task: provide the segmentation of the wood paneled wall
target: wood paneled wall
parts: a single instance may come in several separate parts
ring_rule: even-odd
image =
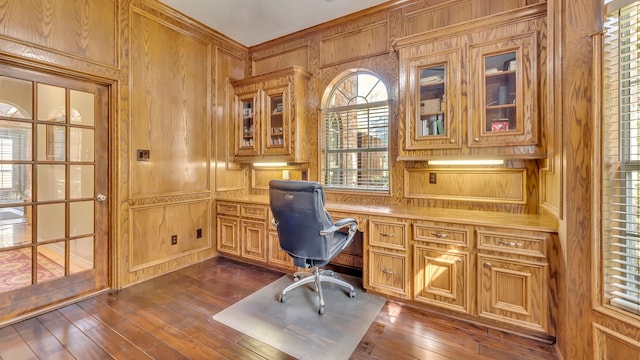
[[[121,141],[119,168],[120,203],[119,228],[116,256],[119,261],[117,287],[126,286],[194,263],[215,255],[212,200],[217,178],[213,169],[220,168],[220,172],[228,171],[234,177],[233,165],[220,165],[226,163],[225,141],[220,144],[221,132],[225,130],[227,83],[231,77],[244,77],[248,56],[246,48],[199,24],[154,0],[121,0],[121,38],[124,43],[121,60],[121,86],[119,130],[118,136]],[[150,150],[150,161],[136,161],[137,149]],[[171,235],[178,235],[178,243],[171,246]],[[195,238],[197,229],[202,229],[203,239]]]

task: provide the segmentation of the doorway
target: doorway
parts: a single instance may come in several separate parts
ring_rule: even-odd
[[[87,81],[0,64],[0,300],[0,325],[14,321],[59,304],[106,289],[109,285],[109,250],[108,239],[109,217],[109,151],[108,146],[109,112],[109,90],[107,86]]]

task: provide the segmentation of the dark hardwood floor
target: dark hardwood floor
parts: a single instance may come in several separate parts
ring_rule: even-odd
[[[214,321],[211,316],[280,277],[282,273],[244,264],[219,257],[119,291],[101,295],[19,323],[0,329],[0,358],[9,360],[38,359],[293,359],[289,355]],[[555,359],[553,346],[420,311],[388,300],[352,355],[350,359],[520,359]]]

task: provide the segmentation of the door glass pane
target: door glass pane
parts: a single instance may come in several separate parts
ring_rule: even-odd
[[[74,90],[70,90],[70,98],[71,116],[70,123],[75,124],[79,124],[92,126],[94,123],[94,94]]]
[[[72,165],[70,168],[70,199],[86,198],[94,196],[94,165]]]
[[[84,201],[82,202],[76,202],[70,203],[70,236],[74,236],[91,234],[93,233],[94,215],[94,201]]]
[[[47,121],[60,122],[64,123],[65,121],[66,108],[65,93],[65,88],[57,87],[44,84],[38,84],[37,87],[38,92],[37,97],[38,120]]]
[[[14,246],[27,244],[31,243],[31,225],[25,220],[19,218],[17,219],[0,221],[0,248],[12,247]],[[2,263],[0,260],[0,273],[2,270]]]
[[[0,76],[0,116],[15,118],[31,119],[33,111],[32,107],[33,101],[33,87],[32,82],[8,77],[4,76]]]
[[[37,246],[37,283],[38,283],[59,278],[64,276],[65,260],[65,242],[58,242],[51,244]]]
[[[37,205],[37,241],[44,241],[64,238],[65,234],[65,203],[60,203],[54,204]]]
[[[32,149],[31,142],[32,135],[31,124],[17,121],[10,121],[2,120],[0,123],[0,140],[2,148],[2,160],[31,160]]]
[[[37,201],[65,200],[65,181],[66,177],[64,165],[57,165],[46,164],[42,165],[37,165]]]
[[[515,52],[501,54],[485,57],[485,83],[486,105],[486,123],[483,129],[487,132],[495,132],[516,130],[516,93],[517,61]]]
[[[269,117],[270,121],[268,130],[269,134],[269,139],[268,146],[280,146],[284,144],[284,103],[282,94],[277,96],[270,96],[269,98],[270,112]]]
[[[441,135],[445,135],[445,109],[446,90],[445,86],[446,82],[445,76],[446,72],[445,64],[436,66],[421,68],[419,71],[419,103],[420,107],[418,119],[419,119],[416,129],[418,137]]]
[[[65,161],[65,145],[66,141],[65,126],[59,126],[39,124],[37,128],[38,143],[37,150],[37,160],[42,161]]]
[[[69,152],[70,156],[70,161],[94,161],[94,130],[90,129],[79,128],[71,127],[70,130]]]
[[[249,99],[241,101],[242,115],[242,139],[241,146],[244,147],[250,148],[254,147],[255,143],[254,126],[255,126],[254,113],[255,108],[254,106],[253,99]]]
[[[85,237],[87,238],[74,239],[69,242],[70,250],[70,272],[75,273],[91,269],[94,267],[94,237]]]
[[[0,292],[2,292],[26,286],[31,285],[32,272],[31,261],[32,259],[31,248],[24,248],[0,252]]]

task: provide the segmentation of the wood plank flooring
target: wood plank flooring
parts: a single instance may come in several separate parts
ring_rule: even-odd
[[[268,359],[293,359],[289,355],[214,321],[213,315],[280,277],[281,273],[219,257],[119,291],[101,295],[19,323],[0,329],[0,358],[7,360],[34,359]],[[425,359],[434,360],[457,359],[473,360],[478,359],[506,360],[555,359],[553,346],[420,311],[388,300],[350,358],[355,360],[372,359]]]

